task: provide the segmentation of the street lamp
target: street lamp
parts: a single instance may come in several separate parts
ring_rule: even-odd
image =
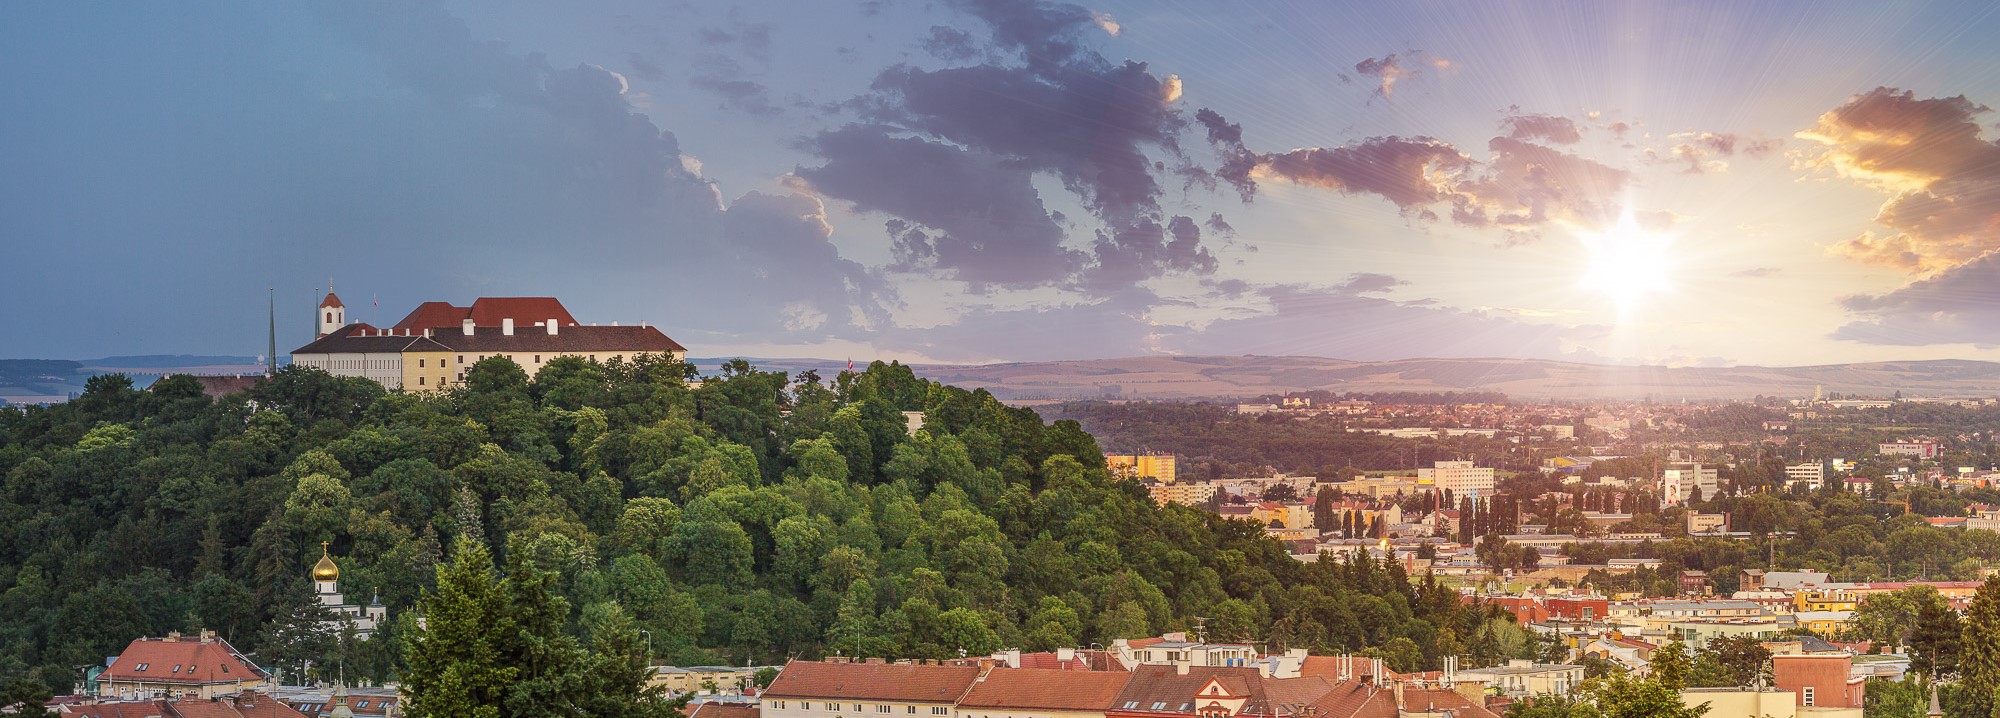
[[[652,639],[649,631],[641,628],[640,632],[646,636],[646,652],[645,656],[647,660],[648,665],[651,665],[651,643]]]

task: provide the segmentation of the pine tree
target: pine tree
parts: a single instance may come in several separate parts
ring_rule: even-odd
[[[1672,690],[1677,691],[1687,688],[1690,669],[1690,661],[1685,645],[1677,640],[1673,640],[1656,650],[1651,661],[1651,678]]]
[[[420,607],[426,623],[408,636],[408,669],[404,674],[407,715],[413,718],[438,718],[462,716],[497,718],[503,715],[500,703],[522,668],[502,655],[502,637],[514,630],[507,615],[505,597],[493,572],[489,552],[464,536],[457,543],[452,561],[439,569],[437,590],[425,592]]]
[[[1984,718],[1993,712],[1995,691],[2000,689],[2000,575],[1989,579],[1978,591],[1966,613],[1960,639],[1958,665],[1961,676],[1959,690],[1954,692],[1956,699],[1947,711],[1953,717]]]

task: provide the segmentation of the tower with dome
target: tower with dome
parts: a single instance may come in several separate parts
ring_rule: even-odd
[[[386,608],[376,596],[369,605],[349,604],[338,588],[339,568],[327,551],[328,544],[322,541],[322,555],[311,571],[319,603],[332,615],[325,622],[329,628],[337,633],[352,625],[360,637],[367,638],[386,620]]]

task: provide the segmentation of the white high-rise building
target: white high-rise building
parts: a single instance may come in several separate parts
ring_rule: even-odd
[[[1433,468],[1418,469],[1419,484],[1428,478],[1438,490],[1450,490],[1455,497],[1473,497],[1491,495],[1495,486],[1495,469],[1477,467],[1472,461],[1436,461]]]

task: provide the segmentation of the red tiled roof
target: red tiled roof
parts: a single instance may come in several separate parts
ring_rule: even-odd
[[[471,307],[458,307],[445,302],[424,302],[393,327],[398,330],[407,329],[419,332],[424,329],[459,328],[465,319],[472,319],[477,326],[501,327],[503,319],[512,318],[517,325],[527,326],[553,319],[562,327],[577,325],[577,321],[555,297],[483,297],[475,300]]]
[[[241,680],[259,680],[266,677],[264,671],[250,663],[223,639],[185,636],[174,640],[163,638],[142,638],[134,640],[100,676],[99,681],[135,681],[194,684],[213,683],[231,683]]]
[[[697,705],[688,718],[759,718],[761,711],[760,706],[756,704],[745,704],[708,701]]]
[[[1332,681],[1340,681],[1342,677],[1342,662],[1348,662],[1346,674],[1350,679],[1363,675],[1374,674],[1379,668],[1376,659],[1359,656],[1352,656],[1344,658],[1337,656],[1319,656],[1309,655],[1303,660],[1299,672],[1300,676],[1317,676]]]
[[[1404,707],[1407,712],[1434,712],[1438,710],[1450,710],[1454,718],[1499,718],[1497,714],[1483,706],[1475,703],[1454,691],[1442,689],[1420,688],[1405,688],[1404,693]]]
[[[500,326],[503,318],[513,318],[517,325],[531,325],[536,322],[554,319],[564,328],[578,323],[555,297],[483,297],[475,300],[467,314],[478,326]]]
[[[1192,667],[1182,674],[1176,666],[1140,665],[1132,672],[1130,681],[1112,702],[1111,711],[1120,713],[1191,714],[1197,710],[1198,694],[1213,679],[1232,698],[1246,699],[1239,714],[1258,715],[1288,715],[1317,700],[1332,688],[1332,683],[1318,676],[1287,679],[1265,679],[1255,667]]]
[[[463,320],[469,316],[470,308],[456,307],[446,302],[433,301],[422,303],[408,315],[391,328],[398,330],[410,330],[414,333],[421,333],[421,330],[460,326]]]
[[[763,694],[766,698],[814,698],[906,702],[953,703],[963,696],[980,672],[978,666],[850,663],[831,663],[795,660],[789,662]]]
[[[167,715],[164,701],[140,701],[132,702],[103,703],[86,705],[63,705],[56,711],[59,716],[78,716],[84,718],[145,718]]]
[[[306,718],[303,714],[280,701],[254,691],[244,691],[235,696],[211,700],[190,698],[171,701],[147,701],[104,703],[88,705],[67,705],[60,707],[58,715],[94,718]]]
[[[1125,670],[1108,651],[1083,650],[1074,652],[1074,657],[1067,662],[1060,660],[1056,653],[1050,652],[1022,653],[1019,657],[1019,667],[1023,669],[1051,669],[1092,671]]]
[[[319,306],[322,308],[333,308],[337,307],[344,308],[343,302],[338,298],[336,294],[329,292],[323,299]]]
[[[989,672],[986,677],[973,684],[969,693],[959,702],[959,706],[983,708],[1099,712],[1108,709],[1130,679],[1132,674],[1123,671],[1103,672],[1044,669],[1011,669],[999,668]]]
[[[293,354],[440,352],[498,353],[503,352],[545,352],[553,354],[599,352],[665,353],[687,351],[684,347],[652,326],[586,326],[560,327],[558,335],[550,335],[540,328],[517,328],[513,335],[505,335],[498,326],[477,328],[472,336],[464,335],[458,326],[424,337],[421,332],[378,334],[361,325],[350,325],[293,350]]]
[[[1398,712],[1394,702],[1393,692],[1356,681],[1348,681],[1334,685],[1330,691],[1312,704],[1312,712],[1319,718],[1395,718]]]

